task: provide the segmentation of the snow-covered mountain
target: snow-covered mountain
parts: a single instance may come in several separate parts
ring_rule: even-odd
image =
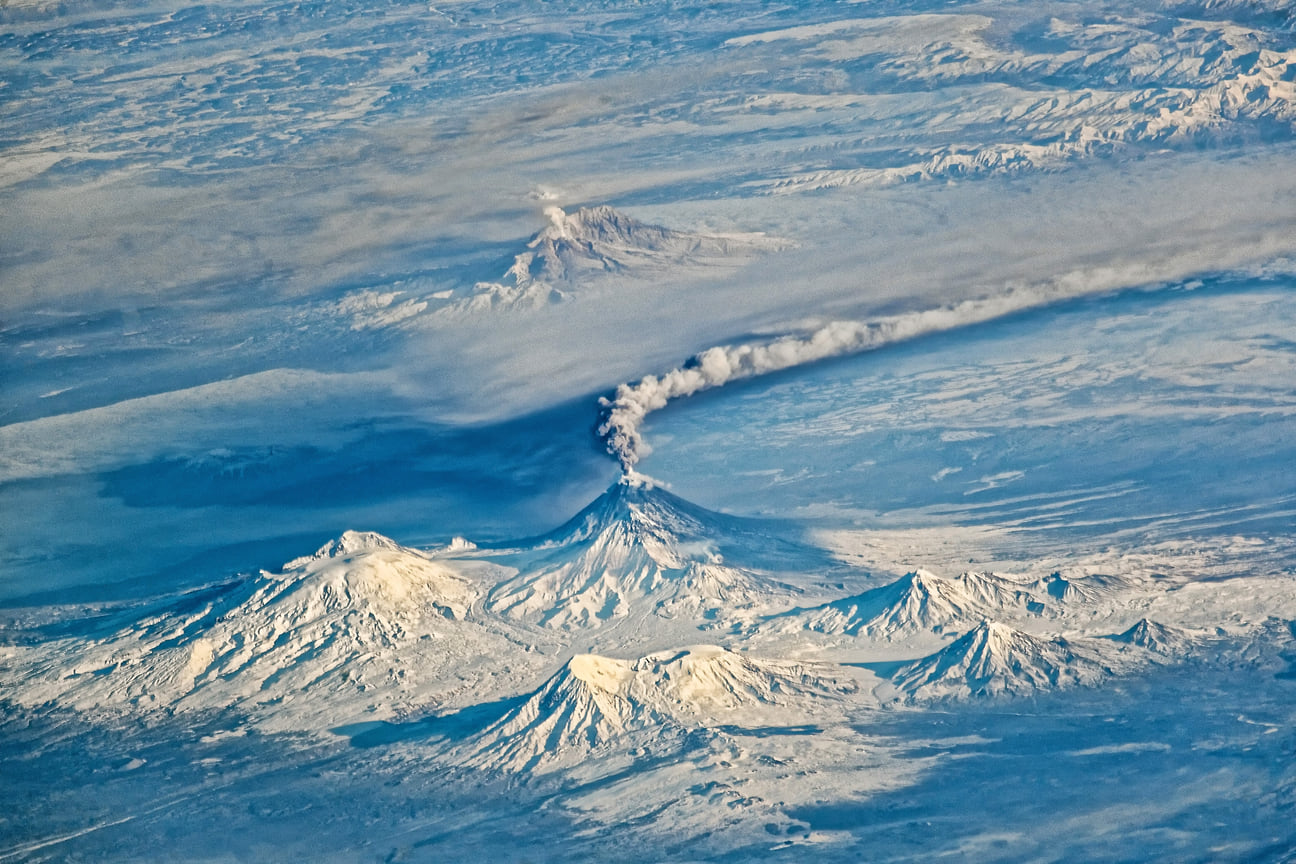
[[[1127,630],[1110,638],[1117,642],[1140,647],[1154,654],[1169,658],[1182,658],[1188,656],[1200,643],[1200,639],[1190,632],[1181,628],[1155,622],[1147,618],[1142,618]]]
[[[855,682],[834,676],[830,667],[780,660],[758,659],[714,646],[700,646],[651,654],[636,660],[623,660],[590,654],[575,655],[543,685],[475,736],[468,747],[468,763],[511,772],[524,772],[581,759],[635,733],[647,731],[655,738],[705,730],[723,722],[743,722],[743,709],[759,709],[763,721],[783,710],[813,715],[818,701],[833,700],[855,691]]]
[[[557,628],[596,627],[631,615],[653,613],[665,617],[703,615],[752,606],[790,595],[792,589],[755,572],[726,564],[715,543],[724,532],[724,517],[704,511],[640,478],[624,477],[554,534],[544,537],[513,559],[520,574],[494,587],[485,606],[503,616]]]
[[[193,592],[152,609],[136,623],[100,641],[59,641],[34,648],[33,669],[18,698],[35,704],[55,697],[72,705],[196,708],[259,704],[327,696],[370,698],[368,690],[407,695],[453,671],[456,664],[472,664],[483,648],[503,640],[469,619],[479,589],[448,565],[373,533],[346,532],[311,555],[289,562],[278,572],[267,572],[217,588]]]
[[[936,653],[902,667],[891,679],[891,685],[910,701],[919,702],[1024,696],[1041,691],[1096,684],[1113,673],[1113,669],[1095,647],[1059,638],[1039,638],[997,622],[984,621],[979,626]]]
[[[554,205],[544,209],[550,224],[535,235],[498,281],[476,283],[471,294],[442,310],[444,314],[459,314],[504,309],[538,308],[568,299],[574,287],[611,275],[631,278],[647,278],[670,268],[678,279],[681,269],[701,269],[738,266],[760,252],[786,248],[789,244],[755,233],[715,234],[680,231],[645,223],[604,204],[569,213]]]
[[[1064,575],[1060,572],[1054,572],[1032,584],[1031,589],[1046,598],[1065,604],[1090,607],[1115,600],[1132,590],[1138,589],[1141,583],[1140,579],[1117,575],[1091,573],[1080,575]]]
[[[1007,610],[1024,607],[1031,599],[1022,584],[996,574],[968,572],[951,579],[943,579],[923,569],[909,573],[887,585],[808,609],[797,609],[771,617],[760,628],[772,632],[792,632],[803,630],[831,635],[862,636],[890,640],[900,639],[916,633],[964,629],[975,622]]]
[[[576,280],[587,271],[601,272],[673,266],[682,263],[705,263],[709,258],[719,262],[729,258],[783,245],[760,234],[713,234],[686,232],[644,223],[602,204],[568,213],[557,207],[548,207],[545,212],[551,223],[527,245],[531,252],[519,258],[516,266],[524,265],[528,276],[552,282]]]

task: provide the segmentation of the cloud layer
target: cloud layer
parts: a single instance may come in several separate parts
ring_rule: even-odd
[[[955,304],[869,321],[833,321],[807,333],[789,334],[767,341],[712,347],[694,356],[685,364],[659,376],[649,375],[636,382],[619,385],[613,397],[599,399],[604,415],[597,432],[605,441],[609,454],[616,457],[627,474],[651,450],[644,437],[643,426],[648,415],[665,407],[671,401],[738,381],[827,359],[866,351],[927,334],[974,324],[1074,295],[1074,287],[1061,283],[1032,290],[1017,290],[995,297],[969,300]]]

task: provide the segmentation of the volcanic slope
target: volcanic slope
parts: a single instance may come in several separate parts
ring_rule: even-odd
[[[1116,664],[1135,665],[1137,660],[1116,658],[1114,652],[1104,652],[1101,645],[1085,640],[1070,641],[1060,638],[1040,638],[997,622],[985,621],[937,653],[900,667],[889,683],[899,697],[911,702],[957,701],[1028,696],[1035,693],[1077,686],[1092,686],[1121,671]]]
[[[746,526],[746,522],[699,508],[642,479],[626,476],[558,530],[498,559],[518,569],[518,575],[493,587],[485,604],[488,610],[510,619],[566,630],[598,628],[617,621],[649,615],[701,621],[748,609],[785,605],[798,589],[771,578],[765,568],[754,569],[727,564],[722,549],[758,563],[787,564],[799,554],[814,556],[816,552]]]
[[[831,712],[859,686],[837,666],[755,658],[714,646],[700,646],[656,653],[631,661],[590,654],[576,655],[540,687],[466,742],[460,750],[467,765],[515,773],[540,772],[581,762],[596,753],[626,752],[648,744],[647,750],[676,752],[727,728],[791,718],[803,722]]]
[[[455,568],[373,533],[347,532],[310,556],[294,560],[275,573],[263,571],[247,579],[182,595],[151,606],[135,623],[102,639],[62,639],[29,647],[31,663],[19,700],[35,705],[51,699],[77,707],[214,708],[237,704],[247,708],[297,701],[346,710],[412,700],[435,702],[465,688],[479,674],[480,658],[507,645],[506,637],[480,624],[472,610],[480,591],[459,569],[491,575],[493,566],[479,562],[456,562]]]

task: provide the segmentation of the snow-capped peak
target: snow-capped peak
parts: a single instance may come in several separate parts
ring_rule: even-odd
[[[546,207],[544,213],[551,222],[527,244],[541,264],[540,277],[550,281],[570,279],[583,270],[601,271],[618,270],[634,263],[636,259],[662,257],[682,259],[705,239],[702,235],[694,235],[640,222],[606,205],[578,209],[570,214],[556,206]]]
[[[987,620],[937,653],[909,664],[898,671],[892,679],[893,686],[914,701],[1019,696],[1039,691],[1096,683],[1112,672],[1094,648],[1057,638],[1049,639],[1034,636],[1001,623]]]
[[[783,588],[745,570],[726,565],[715,544],[723,517],[700,509],[637,476],[619,481],[570,521],[519,555],[519,575],[494,587],[487,606],[500,614],[558,628],[594,626],[641,611],[673,616],[723,605],[746,605]]]
[[[1190,652],[1197,642],[1192,633],[1182,629],[1154,622],[1145,617],[1141,619],[1124,632],[1112,638],[1116,641],[1138,646],[1154,653],[1170,657],[1181,656]]]
[[[766,711],[778,707],[808,708],[815,700],[832,699],[854,690],[854,683],[839,681],[822,669],[795,662],[751,658],[716,646],[697,646],[676,651],[657,652],[635,660],[622,660],[590,654],[575,655],[536,691],[476,736],[468,762],[518,773],[581,759],[592,749],[600,748],[621,737],[646,730],[656,736],[665,730],[705,729],[746,706]]]
[[[733,234],[692,233],[648,224],[604,205],[581,208],[571,213],[551,204],[542,211],[549,223],[534,235],[497,282],[478,282],[469,296],[437,313],[452,316],[489,310],[539,308],[568,300],[579,289],[612,275],[617,282],[651,278],[669,267],[678,275],[687,270],[738,267],[758,253],[790,246],[757,233]]]
[[[347,532],[310,555],[287,563],[281,570],[185,595],[148,618],[85,649],[76,657],[51,656],[51,668],[57,673],[45,682],[33,682],[33,694],[50,687],[66,691],[74,704],[209,708],[272,701],[309,690],[314,694],[364,691],[367,679],[396,676],[400,651],[422,635],[437,634],[446,653],[461,652],[481,639],[466,621],[478,590],[449,566],[371,532]],[[88,677],[74,672],[88,661],[98,664],[103,673]]]
[[[399,550],[403,548],[393,540],[376,532],[347,530],[339,536],[327,542],[311,555],[301,557],[288,562],[281,567],[283,572],[293,571],[308,566],[313,562],[329,559],[343,559],[375,550]]]
[[[950,629],[962,629],[977,621],[1023,604],[1025,595],[1015,583],[992,574],[965,573],[953,579],[943,579],[926,570],[916,570],[887,585],[808,609],[794,610],[770,619],[767,626],[774,631],[808,630],[831,635],[866,636],[891,640],[921,632],[940,632]]]

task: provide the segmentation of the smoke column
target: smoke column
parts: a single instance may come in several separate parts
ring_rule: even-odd
[[[995,298],[971,300],[954,305],[870,321],[835,321],[807,334],[782,336],[767,342],[712,347],[698,354],[687,363],[660,376],[648,375],[639,381],[620,385],[612,398],[602,397],[603,421],[597,430],[611,455],[617,457],[625,474],[633,474],[636,463],[651,451],[641,432],[647,415],[666,406],[670,401],[729,383],[833,357],[862,352],[922,335],[977,323],[1074,294],[1074,286],[1057,284],[1032,291],[1011,291]]]

